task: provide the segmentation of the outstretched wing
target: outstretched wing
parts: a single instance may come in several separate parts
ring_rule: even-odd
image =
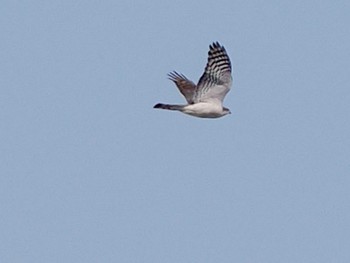
[[[172,72],[168,74],[169,79],[175,83],[179,90],[183,95],[186,99],[189,104],[192,104],[194,101],[194,95],[196,87],[196,85],[191,81],[187,79],[184,75],[180,74],[175,71]]]
[[[205,70],[198,83],[195,93],[195,102],[212,101],[218,101],[222,103],[225,96],[229,91],[232,84],[231,67],[231,63],[229,58],[224,47],[217,42],[216,42],[211,45],[208,54],[208,61]]]

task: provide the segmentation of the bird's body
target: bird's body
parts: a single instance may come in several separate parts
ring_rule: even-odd
[[[223,107],[223,99],[230,89],[232,84],[231,67],[231,62],[223,46],[221,46],[218,42],[211,44],[208,54],[208,61],[204,72],[196,86],[192,81],[188,80],[185,76],[176,72],[172,72],[168,74],[170,80],[174,82],[186,99],[188,103],[187,105],[175,105],[159,103],[154,106],[155,108],[180,111],[189,115],[202,118],[218,118],[231,113],[229,109]]]
[[[163,104],[159,103],[153,107],[156,108],[171,110],[176,110],[192,116],[203,118],[218,118],[230,113],[228,109],[221,106],[220,103],[199,102],[199,103],[190,104],[186,105],[177,105]]]

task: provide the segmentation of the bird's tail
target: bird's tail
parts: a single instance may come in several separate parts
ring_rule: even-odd
[[[176,110],[180,111],[182,110],[184,106],[182,105],[173,105],[167,104],[160,103],[156,104],[153,108],[163,109],[170,110]]]

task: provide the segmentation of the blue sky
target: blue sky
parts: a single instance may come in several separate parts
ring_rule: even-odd
[[[0,166],[0,262],[8,262],[292,262],[350,262],[350,113],[349,109],[350,93],[350,5],[348,1],[163,1],[3,1],[0,12],[0,101],[1,139]],[[199,119],[178,113],[151,109],[157,102],[184,103],[183,98],[165,74],[175,69],[196,82],[202,73],[207,59],[208,45],[217,40],[224,45],[232,60],[234,84],[224,103],[233,114],[214,120]]]

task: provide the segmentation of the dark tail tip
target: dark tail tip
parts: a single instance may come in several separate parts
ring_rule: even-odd
[[[163,104],[159,103],[153,106],[155,107],[152,108],[162,108],[163,106]]]

